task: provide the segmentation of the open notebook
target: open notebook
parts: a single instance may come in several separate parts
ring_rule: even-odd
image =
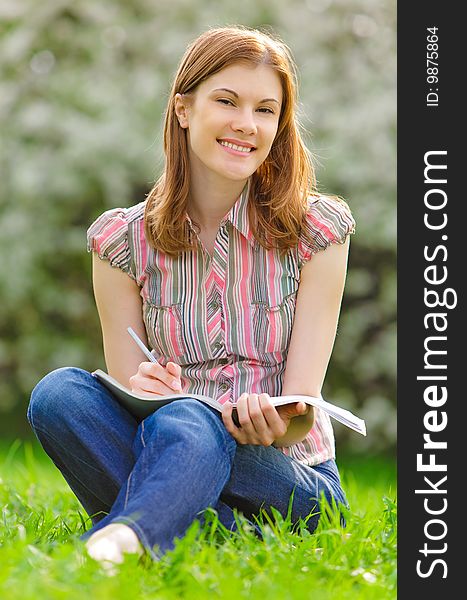
[[[118,400],[130,413],[139,418],[144,418],[159,408],[173,401],[184,398],[193,398],[205,403],[222,413],[223,405],[213,398],[206,396],[187,393],[181,393],[162,396],[146,396],[131,391],[105,372],[99,369],[92,373]],[[312,406],[319,408],[341,423],[361,434],[366,436],[366,429],[365,422],[347,410],[326,401],[321,397],[316,397],[301,395],[290,395],[286,396],[270,397],[274,406],[279,406],[300,401]],[[235,420],[235,410],[232,415]]]

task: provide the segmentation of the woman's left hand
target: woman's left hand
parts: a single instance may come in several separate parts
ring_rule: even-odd
[[[291,418],[306,414],[310,408],[304,403],[300,402],[277,407],[273,407],[269,394],[250,394],[244,393],[239,398],[236,405],[238,420],[240,427],[236,426],[232,419],[233,405],[229,401],[223,406],[222,419],[227,430],[239,444],[246,444],[270,446],[275,440],[286,434]]]

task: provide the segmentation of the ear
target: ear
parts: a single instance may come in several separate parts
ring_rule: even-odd
[[[188,120],[188,108],[189,110],[188,102],[188,98],[182,94],[176,93],[174,100],[174,109],[180,125],[183,128],[188,128],[189,123]]]

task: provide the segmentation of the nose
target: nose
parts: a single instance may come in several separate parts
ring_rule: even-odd
[[[246,109],[236,114],[235,120],[234,118],[231,124],[233,131],[239,131],[247,135],[253,135],[257,133],[257,125],[255,117],[255,113],[248,109]]]

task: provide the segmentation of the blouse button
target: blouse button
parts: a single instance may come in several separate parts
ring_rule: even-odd
[[[219,386],[219,387],[221,391],[226,392],[229,388],[228,384],[224,383]]]

